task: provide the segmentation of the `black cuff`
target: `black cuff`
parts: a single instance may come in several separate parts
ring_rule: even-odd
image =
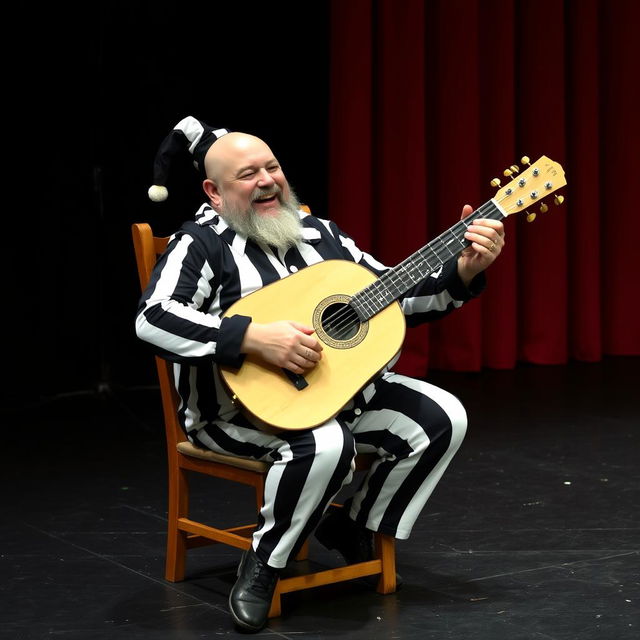
[[[219,364],[235,368],[239,368],[243,363],[245,355],[240,352],[241,345],[247,328],[252,321],[252,317],[237,315],[227,318],[223,318],[219,330],[216,353],[216,360]]]
[[[465,302],[479,295],[486,287],[486,277],[484,271],[477,274],[471,281],[468,286],[464,284],[459,275],[457,267],[457,260],[453,259],[443,265],[443,272],[440,276],[445,284],[445,287],[454,300]]]

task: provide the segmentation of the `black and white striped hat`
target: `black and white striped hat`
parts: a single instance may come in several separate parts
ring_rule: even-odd
[[[161,202],[167,199],[168,193],[166,185],[172,161],[178,155],[187,151],[192,154],[194,167],[205,177],[204,160],[206,153],[215,141],[231,131],[224,128],[215,129],[192,116],[187,116],[181,120],[165,138],[162,142],[155,157],[153,175],[154,184],[149,188],[148,193],[150,199],[155,202]]]

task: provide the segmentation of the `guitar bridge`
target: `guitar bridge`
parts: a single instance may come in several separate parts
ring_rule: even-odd
[[[301,375],[293,372],[287,369],[281,369],[297,390],[300,391],[307,387],[308,383],[306,379]]]

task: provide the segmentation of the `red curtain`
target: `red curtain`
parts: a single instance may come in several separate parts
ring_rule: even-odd
[[[429,368],[474,371],[483,367],[512,368],[520,361],[541,364],[562,364],[571,359],[596,362],[604,355],[640,355],[640,289],[636,265],[640,260],[635,219],[640,109],[637,74],[640,55],[634,25],[640,24],[640,5],[630,0],[537,0],[333,0],[331,22],[330,177],[329,216],[382,261],[393,266],[456,222],[465,202],[477,207],[495,195],[489,182],[522,157],[546,155],[564,166],[568,183],[561,208],[553,204],[530,225],[522,215],[506,219],[507,247],[488,273],[489,287],[481,297],[437,324],[409,331],[398,369],[411,375],[424,376]]]

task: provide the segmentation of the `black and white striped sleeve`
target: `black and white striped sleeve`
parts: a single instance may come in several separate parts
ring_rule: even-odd
[[[159,355],[169,360],[180,362],[187,362],[203,358],[210,358],[222,364],[238,367],[244,358],[240,353],[240,346],[251,318],[240,316],[221,318],[219,313],[209,312],[217,307],[214,302],[219,296],[220,283],[212,265],[220,262],[212,252],[211,248],[199,238],[186,233],[178,233],[155,267],[149,285],[141,297],[136,318],[136,332],[139,338],[151,344]]]
[[[408,326],[416,326],[423,323],[437,320],[447,315],[481,293],[484,289],[486,282],[484,273],[478,274],[471,282],[467,288],[460,278],[457,269],[457,259],[454,258],[445,263],[440,269],[429,276],[406,293],[401,300],[401,304]]]

